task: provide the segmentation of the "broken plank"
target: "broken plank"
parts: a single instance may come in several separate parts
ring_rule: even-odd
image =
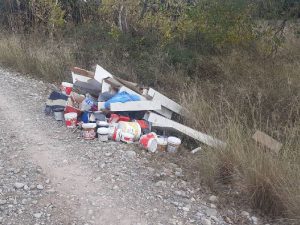
[[[209,146],[214,147],[218,147],[225,148],[227,144],[221,141],[208,135],[195,130],[184,125],[163,117],[155,113],[151,112],[149,114],[148,121],[152,123],[154,127],[172,128],[179,132],[180,132],[197,140]]]
[[[268,148],[274,151],[278,154],[280,150],[282,147],[282,143],[279,142],[271,137],[265,133],[258,130],[257,130],[253,136],[252,137],[255,141]]]
[[[97,64],[96,69],[94,79],[101,83],[102,83],[103,79],[110,77],[112,78],[114,76],[100,66],[98,65]]]
[[[73,72],[72,71],[72,76],[73,84],[77,81],[83,82],[87,82],[91,79],[93,78],[88,78],[90,77],[80,75]]]
[[[107,92],[111,91],[110,90],[111,85],[107,82],[106,82],[105,78],[102,82],[102,86],[101,93]]]
[[[156,112],[160,114],[169,119],[171,119],[172,115],[172,111],[171,111],[168,109],[163,107],[159,110],[153,110]],[[142,101],[147,101],[146,97],[145,97],[130,89],[124,86],[120,88],[119,92],[120,92],[124,91],[130,94],[134,94],[139,96],[140,97]],[[161,105],[161,102],[157,102],[160,103]]]
[[[92,72],[78,67],[74,67],[70,69],[72,70],[71,71],[76,74],[87,77],[91,78],[95,78],[94,77],[95,74]]]
[[[171,110],[168,109],[163,106],[162,106],[160,110],[155,110],[155,112],[160,113],[158,114],[162,115],[167,118],[170,119],[172,118],[172,114],[173,114]]]
[[[154,101],[157,101],[161,103],[162,105],[163,106],[172,111],[179,114],[182,114],[183,108],[183,107],[178,104],[174,101],[165,96],[151,88],[150,88],[148,92],[148,95],[152,97]]]
[[[161,109],[161,105],[159,103],[151,101],[131,101],[133,102],[119,103],[111,103],[110,106],[111,111],[115,112],[120,111],[142,111],[155,110],[159,110]]]

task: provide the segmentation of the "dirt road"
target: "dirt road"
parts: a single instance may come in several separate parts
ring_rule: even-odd
[[[209,197],[191,187],[188,182],[184,181],[184,171],[175,164],[169,163],[156,168],[149,161],[149,154],[135,146],[111,142],[106,144],[100,144],[96,141],[84,141],[79,137],[79,133],[67,129],[63,124],[56,122],[53,118],[45,116],[43,112],[45,100],[50,92],[49,85],[42,82],[31,79],[0,69],[0,185],[0,224],[18,224],[22,225],[39,224],[83,224],[191,224],[226,224],[216,208],[217,202],[209,202]]]

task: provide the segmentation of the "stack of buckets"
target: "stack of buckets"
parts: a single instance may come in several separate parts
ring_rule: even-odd
[[[150,152],[154,152],[157,150],[162,152],[167,151],[172,153],[176,153],[181,143],[181,139],[174,137],[159,137],[153,132],[149,133],[145,135],[141,136],[142,132],[141,125],[137,122],[128,122],[125,120],[118,123],[114,123],[113,119],[119,120],[120,118],[115,118],[112,116],[110,125],[105,121],[97,121],[97,123],[85,123],[81,126],[83,127],[82,135],[84,139],[89,140],[95,139],[97,135],[100,142],[105,142],[110,139],[116,141],[121,141],[125,143],[132,143],[139,140],[139,143]],[[78,112],[73,110],[64,112],[62,109],[54,110],[54,115],[56,120],[61,121],[65,119],[66,126],[69,128],[74,128],[77,126],[77,122]],[[73,84],[65,82],[62,82],[61,88],[64,95],[70,96],[73,88]],[[103,115],[97,115],[98,117]]]

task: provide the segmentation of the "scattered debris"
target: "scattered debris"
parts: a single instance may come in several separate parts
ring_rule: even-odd
[[[166,137],[165,134],[166,129],[172,129],[204,143],[212,147],[220,147],[224,148],[226,144],[219,140],[176,122],[171,119],[174,113],[183,116],[186,114],[187,110],[174,101],[160,93],[152,88],[147,89],[135,83],[124,80],[111,74],[97,64],[95,73],[76,67],[72,68],[72,73],[73,83],[62,82],[60,93],[56,91],[52,92],[46,104],[46,111],[48,115],[54,114],[56,120],[60,121],[64,119],[67,127],[72,128],[79,127],[82,131],[82,137],[86,140],[91,140],[98,138],[100,142],[105,142],[109,140],[120,141],[129,144],[138,141],[146,149],[151,152],[162,151],[173,152],[177,152],[181,144],[181,140],[176,137]],[[100,122],[104,122],[108,124],[104,128]],[[156,128],[157,133],[153,132],[152,127]]]

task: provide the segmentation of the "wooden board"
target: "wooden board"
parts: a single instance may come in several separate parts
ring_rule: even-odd
[[[155,113],[151,112],[150,112],[148,117],[148,121],[151,122],[153,127],[173,128],[177,131],[187,135],[209,146],[219,148],[217,147],[225,148],[227,144],[223,142],[206,134],[202,133],[177,122],[167,119]]]
[[[112,78],[114,76],[100,66],[98,65],[97,64],[96,69],[94,79],[101,83],[102,83],[103,79],[110,77]]]
[[[161,109],[161,105],[159,103],[151,101],[131,101],[133,102],[119,103],[111,103],[110,106],[110,110],[114,112],[121,111],[144,111],[153,110],[157,110]]]
[[[150,88],[148,92],[148,95],[152,97],[154,101],[160,102],[164,107],[176,113],[181,114],[182,114],[183,108],[183,107],[178,104],[174,101],[165,96],[151,88]]]
[[[276,152],[276,153],[280,153],[279,152],[282,147],[282,143],[279,142],[271,137],[265,133],[258,130],[257,130],[253,136],[252,137],[255,141],[268,148]]]
[[[140,88],[139,90],[138,84],[124,80],[120,78],[116,77],[114,77],[117,81],[123,84],[123,85],[140,94],[142,94]]]
[[[71,71],[76,74],[83,76],[89,77],[90,78],[94,78],[95,73],[92,72],[78,67],[74,67],[70,69],[72,70]]]
[[[107,92],[111,91],[110,90],[111,85],[108,83],[107,83],[105,79],[102,81],[102,84],[101,93]]]
[[[93,78],[91,78],[77,74],[73,72],[72,71],[72,75],[73,85],[76,81],[87,82],[89,82],[87,81]]]
[[[162,106],[161,110],[153,110],[156,112],[160,114],[169,119],[171,119],[172,115],[172,111],[171,111],[168,109]],[[127,93],[132,94],[138,95],[141,99],[143,101],[147,101],[147,98],[128,88],[124,86],[120,88],[120,92],[122,91],[126,91]],[[161,104],[162,103],[158,102],[159,103]]]

